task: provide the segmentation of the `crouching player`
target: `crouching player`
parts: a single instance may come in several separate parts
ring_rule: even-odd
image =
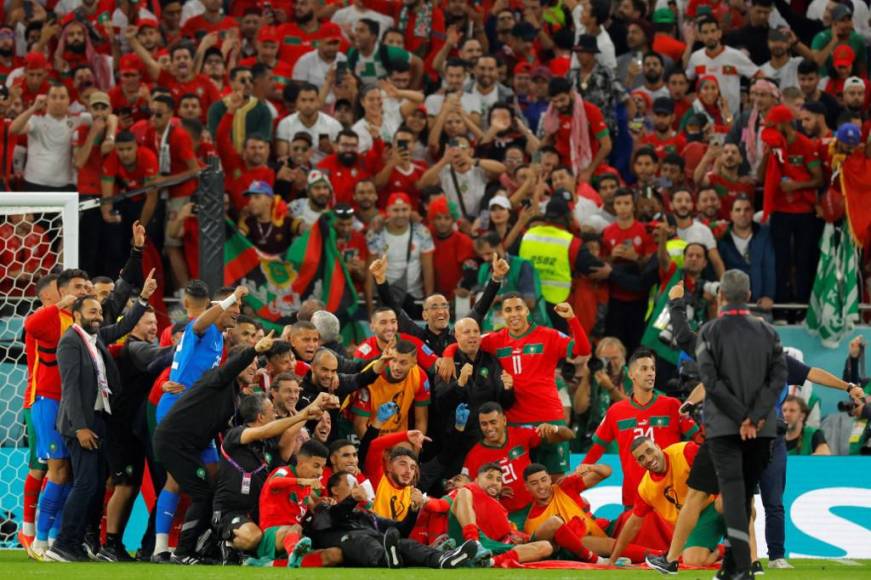
[[[647,514],[654,512],[673,527],[676,523],[682,506],[686,504],[690,489],[687,482],[699,448],[694,442],[675,443],[662,450],[652,439],[642,436],[634,439],[630,446],[631,452],[638,464],[646,470],[639,486],[633,511],[620,533],[612,555],[612,559],[620,555],[625,547],[635,538]],[[709,496],[707,503],[684,546],[681,556],[687,566],[710,566],[720,558],[718,547],[725,531],[725,525],[721,514],[717,511],[713,497]]]

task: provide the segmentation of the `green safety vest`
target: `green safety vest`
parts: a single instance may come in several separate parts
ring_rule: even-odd
[[[519,255],[532,263],[539,275],[541,282],[542,294],[548,303],[555,304],[563,302],[569,297],[572,283],[572,271],[569,256],[569,251],[573,238],[572,234],[558,227],[547,225],[541,225],[530,228],[523,237],[520,248]]]
[[[519,292],[519,277],[522,267],[529,261],[506,253],[505,258],[509,264],[509,272],[506,280],[504,280],[496,296],[503,296],[506,292]],[[539,275],[533,266],[531,269],[533,277],[534,291],[536,298],[535,308],[530,313],[531,321],[539,325],[550,326],[550,320],[542,296]],[[497,324],[497,309],[491,308],[488,312],[482,324],[482,331],[491,331],[500,329],[505,323]],[[491,275],[490,264],[484,261],[478,269],[478,285],[482,288],[486,285]]]
[[[677,365],[679,351],[660,339],[660,333],[668,327],[670,322],[667,306],[669,301],[668,294],[669,290],[684,278],[684,272],[683,268],[678,268],[661,292],[657,296],[654,303],[654,307],[641,341],[642,345],[652,350],[661,358],[669,362],[673,365]],[[706,318],[705,308],[706,304],[703,300],[702,308],[695,308],[688,321],[693,331],[697,331]]]
[[[805,456],[812,455],[814,450],[813,450],[812,445],[813,437],[817,430],[810,427],[804,427],[799,441],[799,445],[794,448],[788,450],[788,455],[800,455]]]

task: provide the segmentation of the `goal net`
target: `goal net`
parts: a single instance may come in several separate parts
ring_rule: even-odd
[[[16,534],[22,517],[23,483],[28,467],[28,445],[22,410],[23,396],[27,379],[23,334],[24,317],[40,306],[35,291],[36,281],[46,274],[78,266],[78,193],[24,193],[0,192],[0,548],[18,548]]]

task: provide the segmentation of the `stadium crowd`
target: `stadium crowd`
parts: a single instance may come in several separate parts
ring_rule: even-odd
[[[56,240],[38,214],[9,215],[0,226],[0,291],[42,303],[25,321],[29,375],[24,405],[32,454],[19,539],[36,560],[131,560],[121,540],[139,490],[154,496],[138,559],[178,563],[287,561],[289,566],[507,566],[556,558],[599,564],[644,561],[662,571],[723,561],[725,574],[744,574],[723,547],[724,519],[699,411],[721,406],[722,390],[703,382],[696,334],[725,311],[775,322],[800,322],[804,312],[774,305],[809,302],[828,228],[863,250],[871,215],[850,200],[865,162],[867,135],[869,8],[861,1],[738,1],[468,0],[237,1],[199,0],[14,0],[0,8],[0,110],[4,114],[0,176],[7,191],[74,191],[103,205],[80,213],[79,269],[55,271]],[[784,378],[753,428],[773,440],[770,464],[760,475],[770,566],[785,567],[783,498],[786,454],[868,453],[870,407],[864,406],[864,344],[855,339],[842,378],[800,363],[800,353],[786,351]],[[336,269],[321,268],[290,315],[263,327],[246,285],[211,289],[199,279],[200,223],[198,181],[212,159],[223,168],[227,233],[241,235],[265,259],[285,260],[295,242],[318,233],[334,245]],[[625,513],[611,522],[594,519],[581,493],[611,475],[598,460],[607,451],[620,453]],[[813,383],[847,391],[844,408],[823,428]],[[320,298],[347,292],[366,305],[355,312],[329,308]],[[183,310],[172,325],[153,304],[176,296]],[[784,427],[773,437],[762,424],[773,409]],[[587,453],[582,466],[569,473],[571,452]],[[340,332],[363,322],[367,336]]]

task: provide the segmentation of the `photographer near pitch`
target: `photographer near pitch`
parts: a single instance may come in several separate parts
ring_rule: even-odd
[[[753,492],[770,457],[772,441],[776,435],[777,424],[775,405],[786,381],[787,369],[779,336],[770,325],[752,316],[746,305],[750,297],[750,280],[746,274],[737,270],[729,270],[724,274],[718,296],[719,315],[700,329],[696,353],[706,393],[704,416],[706,433],[722,496],[727,530],[727,551],[723,565],[726,578],[750,578],[751,561],[748,529]]]

